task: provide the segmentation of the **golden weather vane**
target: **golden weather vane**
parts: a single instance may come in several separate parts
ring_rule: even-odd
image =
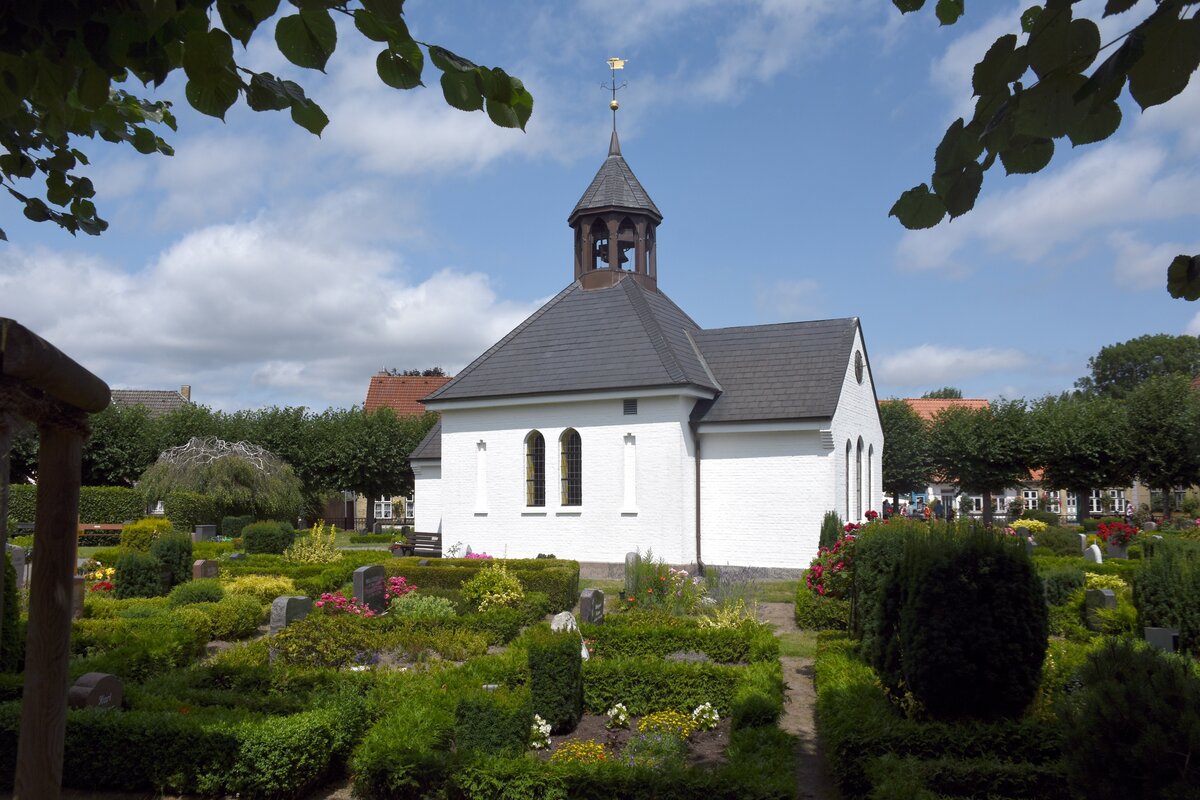
[[[613,113],[613,129],[616,130],[616,113],[619,107],[616,94],[620,89],[626,88],[628,82],[622,82],[619,86],[616,77],[617,70],[622,70],[627,62],[623,59],[617,57],[613,57],[606,60],[612,73],[612,79],[611,84],[601,84],[602,88],[611,90],[612,96],[610,107]]]

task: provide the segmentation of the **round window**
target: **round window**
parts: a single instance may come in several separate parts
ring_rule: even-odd
[[[859,384],[863,383],[864,371],[864,360],[861,351],[856,351],[854,362],[855,375],[856,379]]]

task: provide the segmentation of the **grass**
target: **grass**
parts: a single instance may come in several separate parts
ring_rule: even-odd
[[[795,594],[799,585],[799,580],[777,580],[773,581],[755,581],[755,597],[760,602],[794,602]]]
[[[624,582],[619,580],[595,579],[580,579],[580,590],[588,588],[598,589],[604,592],[606,599],[610,596],[617,597],[620,591],[624,589]]]
[[[817,646],[817,631],[800,631],[780,634],[776,635],[780,642],[780,655],[786,657],[815,658]]]

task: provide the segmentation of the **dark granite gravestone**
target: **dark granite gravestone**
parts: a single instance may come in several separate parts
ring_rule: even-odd
[[[215,538],[217,531],[217,525],[195,525],[192,537],[192,542],[198,542],[209,541]]]
[[[12,565],[16,575],[16,586],[18,589],[23,588],[26,584],[26,572],[27,552],[24,547],[8,544],[6,546],[8,557]]]
[[[1117,609],[1117,599],[1114,591],[1110,589],[1092,589],[1085,592],[1086,619],[1087,627],[1094,631],[1101,631],[1102,625],[1097,612],[1101,609]]]
[[[292,623],[304,618],[310,613],[313,607],[313,600],[306,596],[282,596],[277,598],[272,602],[269,627],[269,632],[272,636],[282,630]]]
[[[1169,628],[1150,627],[1144,627],[1144,638],[1150,645],[1171,653],[1178,651],[1179,629]]]
[[[352,580],[353,596],[357,598],[359,603],[368,607],[377,613],[384,611],[386,607],[385,594],[385,571],[381,565],[367,565],[354,570]]]
[[[203,559],[194,561],[192,575],[193,579],[215,578],[218,576],[219,562],[215,560],[207,559]]]
[[[582,591],[580,597],[580,618],[584,623],[602,624],[604,620],[604,604],[605,600],[603,592],[599,589],[589,588]]]
[[[110,674],[95,672],[83,674],[70,688],[68,694],[68,706],[75,709],[86,708],[120,709],[123,698],[123,685],[119,678]]]
[[[84,600],[86,592],[86,586],[85,577],[77,575],[73,577],[72,586],[72,615],[73,619],[81,619],[84,609]]]

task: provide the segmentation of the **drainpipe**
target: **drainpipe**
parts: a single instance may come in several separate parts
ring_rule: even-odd
[[[702,576],[706,573],[701,552],[701,448],[698,424],[694,421],[688,421],[693,435],[694,449],[695,506],[695,548],[698,573]]]

